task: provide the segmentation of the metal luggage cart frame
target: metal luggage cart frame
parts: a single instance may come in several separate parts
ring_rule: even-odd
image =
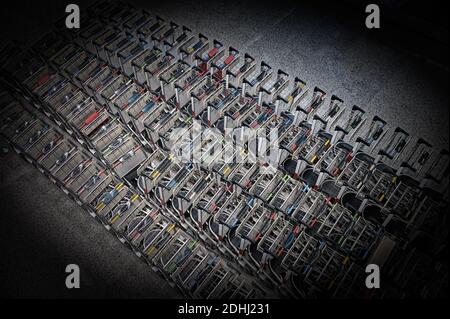
[[[188,64],[182,60],[173,64],[163,72],[159,75],[161,91],[161,96],[165,101],[169,101],[175,97],[175,84],[180,77],[188,71],[192,67]]]
[[[241,87],[244,79],[256,69],[256,65],[255,60],[253,57],[246,53],[241,61],[239,59],[239,63],[233,64],[235,65],[229,67],[229,68],[226,72],[226,82],[236,87]]]
[[[225,50],[223,50],[217,54],[212,59],[210,67],[210,74],[215,80],[219,82],[225,79],[227,88],[229,84],[227,80],[227,71],[238,63],[240,59],[239,51],[234,48],[230,46],[228,49],[228,53],[229,54],[225,55]]]
[[[242,82],[242,96],[246,96],[247,94],[254,97],[259,97],[260,89],[270,80],[273,75],[272,69],[266,62],[262,61],[258,70],[254,69],[253,72],[247,74],[246,78]],[[259,102],[263,102],[260,99]]]

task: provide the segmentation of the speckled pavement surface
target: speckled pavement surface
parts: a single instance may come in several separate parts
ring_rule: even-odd
[[[329,94],[336,94],[349,105],[357,104],[370,113],[379,115],[391,125],[398,125],[414,135],[423,137],[439,148],[448,148],[448,74],[427,64],[418,63],[416,58],[377,43],[347,27],[339,16],[325,14],[320,16],[303,6],[299,1],[287,6],[264,4],[244,4],[236,0],[206,2],[191,0],[180,3],[162,1],[157,5],[144,1],[131,1],[136,5],[204,34],[268,62],[274,69],[281,68],[293,76],[298,76],[311,85],[317,85]],[[33,167],[11,152],[0,156],[0,220],[0,236],[2,247],[0,286],[3,293],[10,297],[179,297],[180,295],[110,234]],[[15,4],[7,13],[5,27],[0,30],[1,38],[16,38],[13,22],[23,26],[22,39],[32,40],[51,26],[51,20],[41,20],[42,14],[51,17],[63,14],[62,4],[55,5],[47,4],[36,10]],[[69,263],[78,263],[81,269],[82,290],[67,290],[64,285],[64,267]],[[78,1],[82,8],[85,1]]]

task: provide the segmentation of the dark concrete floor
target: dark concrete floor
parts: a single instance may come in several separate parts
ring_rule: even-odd
[[[353,29],[346,24],[344,17],[327,12],[319,14],[299,1],[287,4],[277,2],[256,4],[233,0],[208,2],[192,0],[180,2],[161,1],[157,4],[137,0],[133,2],[149,11],[222,41],[269,63],[274,68],[280,68],[312,85],[318,85],[328,93],[340,96],[349,105],[358,104],[370,113],[380,115],[392,126],[400,126],[413,134],[422,136],[439,148],[448,148],[448,73],[409,54],[392,49]],[[0,232],[2,247],[0,286],[3,294],[10,297],[177,297],[180,296],[121,244],[33,167],[11,152],[0,157],[0,220]],[[0,37],[32,41],[49,29],[53,18],[64,13],[64,2],[54,1],[31,7],[16,2],[0,14],[4,25],[0,30]],[[82,273],[82,290],[70,291],[64,288],[64,267],[69,263],[79,263]],[[82,9],[86,1],[78,1]],[[18,25],[23,32],[15,32]]]

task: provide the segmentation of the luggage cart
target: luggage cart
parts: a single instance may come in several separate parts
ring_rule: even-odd
[[[276,191],[278,186],[282,181],[283,177],[282,173],[273,168],[269,168],[261,169],[260,167],[259,173],[254,184],[250,187],[249,193],[259,198],[264,201],[270,201]]]
[[[202,113],[201,118],[203,123],[204,123],[210,127],[214,125],[225,113],[230,105],[236,102],[239,97],[239,90],[231,85],[228,86],[224,83],[220,85],[220,89],[216,90],[213,94],[206,97],[205,99],[205,103],[207,107],[206,111]]]
[[[95,69],[98,65],[98,61],[96,57],[83,51],[83,52],[74,57],[74,58],[61,66],[61,73],[69,79],[71,79],[75,84],[81,88],[83,82],[87,80],[91,71]]]
[[[162,179],[168,172],[168,170],[173,163],[173,157],[162,152],[161,150],[157,149],[141,164],[137,171],[138,176],[137,183],[138,188],[143,194],[148,195],[158,184]]]
[[[347,143],[339,140],[336,144],[332,145],[317,163],[315,167],[318,172],[324,171],[334,177],[339,176],[341,172],[345,169],[346,165],[352,160],[352,146]]]
[[[139,257],[141,254],[137,249],[138,244],[141,239],[143,234],[147,231],[150,226],[157,221],[160,214],[160,210],[149,203],[145,201],[145,206],[141,209],[136,209],[121,223],[117,222],[112,226],[116,228],[117,233],[123,238],[132,246],[134,251],[135,251]]]
[[[449,169],[449,154],[448,150],[442,150],[435,158],[428,169],[423,180],[421,182],[421,186],[430,190],[434,190],[436,192],[445,194],[444,190],[445,188],[445,180],[448,179]]]
[[[11,138],[11,140],[14,144],[18,146],[24,151],[34,143],[42,136],[48,132],[51,128],[50,125],[40,120],[40,119],[35,118],[30,121],[23,122],[15,129],[14,134]]]
[[[120,52],[127,47],[133,45],[135,40],[130,34],[123,33],[119,33],[109,42],[105,44],[103,49],[106,54],[107,63],[112,67],[117,69],[121,68],[121,63],[120,58],[118,54]]]
[[[140,195],[132,193],[126,195],[119,203],[119,204],[112,209],[105,217],[106,220],[113,230],[117,232],[118,238],[124,241],[124,238],[120,229],[126,225],[131,217],[141,213],[149,205]]]
[[[55,142],[53,148],[48,152],[39,157],[37,161],[45,170],[49,172],[59,159],[66,155],[75,150],[76,146],[68,140],[62,138]]]
[[[254,179],[258,174],[260,167],[260,163],[254,163],[249,160],[244,160],[243,162],[238,164],[236,168],[229,173],[228,180],[238,185],[244,190],[248,191],[255,179]]]
[[[289,85],[289,75],[285,72],[278,69],[276,77],[272,78],[271,81],[266,82],[261,88],[259,92],[259,106],[263,103],[274,103],[278,97],[281,92]]]
[[[255,203],[251,209],[238,226],[235,232],[235,236],[238,240],[235,245],[233,245],[234,241],[230,241],[232,247],[242,256],[248,254],[248,250],[251,245],[256,245],[279,217],[275,211],[263,203]]]
[[[157,144],[161,137],[160,134],[160,130],[165,124],[169,123],[176,118],[180,111],[165,103],[163,103],[157,107],[159,108],[153,108],[153,110],[150,110],[143,120],[144,125],[145,129],[145,135],[150,144]]]
[[[147,21],[151,19],[150,14],[143,10],[138,10],[140,11],[132,12],[130,17],[125,21],[123,23],[123,27],[125,31],[126,32],[132,34],[136,37],[138,36],[138,31]]]
[[[34,73],[29,76],[23,83],[24,86],[28,91],[30,95],[38,94],[41,88],[45,93],[45,88],[50,86],[60,79],[60,76],[51,67],[45,66],[40,68]]]
[[[88,89],[87,84],[91,83],[92,78],[93,79],[99,79],[99,75],[100,77],[106,66],[106,63],[101,62],[98,58],[94,58],[93,60],[82,69],[80,71],[77,75],[75,79],[75,80],[78,84],[88,95],[92,96],[94,95],[93,91]]]
[[[209,43],[209,41],[207,37],[200,33],[197,35],[199,36],[191,37],[180,46],[179,51],[182,59],[188,63],[192,65],[196,65],[197,56],[207,50]]]
[[[223,241],[229,232],[233,229],[235,229],[242,220],[249,213],[252,208],[254,204],[254,198],[250,196],[247,196],[243,193],[234,192],[226,201],[224,204],[213,217],[210,221],[209,225],[209,229],[211,233],[218,241]]]
[[[148,44],[152,44],[152,38],[151,38],[153,34],[165,26],[165,20],[158,16],[154,17],[152,17],[146,21],[146,23],[141,26],[141,27],[137,29],[137,36],[140,41],[144,41]]]
[[[188,293],[192,293],[201,283],[212,270],[217,263],[220,258],[208,251],[204,246],[198,245],[194,251],[187,259],[182,266],[175,271],[172,276],[175,282],[183,291],[187,291]]]
[[[274,97],[274,101],[277,115],[283,112],[292,112],[295,110],[296,106],[299,102],[299,99],[303,99],[307,91],[304,90],[306,83],[296,76],[291,86],[288,82],[288,84],[284,89],[280,91],[278,95]]]
[[[233,188],[229,185],[216,181],[208,184],[206,189],[202,191],[202,196],[198,198],[196,202],[196,206],[190,210],[190,219],[195,229],[202,234],[204,234],[204,229],[207,222],[212,215],[214,215],[225,202],[233,193]]]
[[[68,124],[68,120],[71,115],[72,114],[82,109],[89,100],[89,98],[83,91],[79,90],[72,96],[69,95],[68,99],[61,100],[61,104],[56,110],[56,114],[59,119],[58,119],[56,123],[61,126],[64,122],[67,127],[66,131],[72,135],[73,131]]]
[[[114,149],[118,147],[129,135],[129,133],[119,121],[118,119],[113,119],[103,126],[92,136],[91,141],[93,147],[95,151],[101,154],[105,154]]]
[[[298,149],[302,147],[304,143],[308,140],[309,135],[311,134],[311,125],[306,122],[302,122],[297,125],[291,125],[281,137],[279,140],[279,146],[283,149],[287,150],[290,154],[294,154]]]
[[[105,87],[109,85],[110,81],[114,80],[114,79],[118,74],[117,70],[115,70],[106,65],[105,64],[94,76],[94,74],[87,80],[83,84],[83,88],[86,93],[90,96],[94,98],[99,104],[105,105],[106,103],[105,99],[101,96],[101,92]]]
[[[212,166],[212,171],[225,180],[230,180],[229,176],[233,173],[234,170],[238,167],[240,163],[244,163],[251,160],[247,157],[247,152],[242,148],[238,146],[232,145],[232,143],[227,143],[220,154],[217,158],[216,157]]]
[[[50,116],[52,110],[47,108],[45,101],[48,97],[50,97],[57,92],[69,82],[57,73],[51,75],[44,83],[35,87],[32,92],[34,94],[34,98],[39,102],[38,108],[42,108],[46,116]]]
[[[76,39],[76,42],[89,53],[94,54],[96,53],[96,50],[93,41],[104,33],[106,25],[100,20],[97,21],[93,20],[88,26],[83,28],[79,33]]]
[[[94,160],[84,162],[83,164],[78,166],[76,171],[75,169],[69,178],[67,180],[66,178],[64,186],[78,196],[80,196],[89,189],[93,187],[98,180],[105,174],[105,168],[93,159]]]
[[[296,110],[299,114],[299,118],[296,120],[303,121],[312,121],[313,117],[323,104],[326,97],[326,93],[316,86],[312,91],[308,89],[292,104],[291,108]]]
[[[386,200],[383,207],[383,211],[387,214],[392,213],[404,220],[409,221],[413,216],[415,210],[418,206],[421,200],[421,195],[422,191],[419,187],[419,183],[413,179],[406,175],[399,175],[396,179],[394,189],[389,195]]]
[[[77,45],[73,43],[66,43],[66,45],[62,48],[49,59],[49,64],[59,70],[62,66],[72,60],[74,57],[83,52],[82,48]]]
[[[270,106],[265,104],[261,105],[257,104],[255,108],[249,112],[244,114],[239,121],[240,125],[253,129],[263,128],[266,124],[270,122],[274,115],[274,109]]]
[[[162,60],[161,57],[166,56],[161,49],[154,47],[143,51],[143,52],[132,60],[131,63],[133,69],[134,79],[141,85],[147,84],[147,80],[144,69],[145,70],[146,66],[151,65],[158,63]]]
[[[110,163],[116,174],[122,178],[131,172],[134,173],[134,169],[140,165],[147,158],[147,154],[137,141],[132,137],[130,136],[123,141],[120,145],[118,144],[116,148],[108,150],[108,151],[104,156],[107,162]]]
[[[117,220],[131,208],[134,202],[140,197],[127,187],[122,185],[113,190],[102,194],[100,198],[96,207],[96,212],[100,217],[106,225],[114,224]]]
[[[194,66],[183,75],[175,82],[175,101],[177,108],[182,109],[188,106],[188,104],[191,100],[191,92],[201,80],[204,75],[200,68]]]
[[[198,116],[206,109],[207,105],[207,99],[211,97],[218,89],[218,85],[210,76],[206,76],[193,87],[190,91],[191,98],[191,102],[188,108],[190,114],[194,118]]]
[[[77,149],[65,153],[61,155],[51,168],[51,173],[55,179],[59,181],[64,184],[80,174],[82,170],[86,165],[92,161],[92,158],[82,151]]]
[[[48,109],[55,115],[57,110],[59,109],[72,98],[77,94],[80,89],[73,84],[67,81],[67,82],[62,83],[62,85],[50,95],[45,98],[45,101]]]
[[[179,32],[179,26],[175,23],[171,22],[167,24],[166,24],[161,28],[160,28],[151,35],[150,39],[151,41],[151,45],[163,49],[165,49],[165,43],[169,43],[169,44],[174,42]]]
[[[210,183],[215,183],[213,179],[212,175],[208,174],[204,171],[199,169],[193,169],[192,174],[186,178],[185,182],[176,193],[172,201],[172,208],[179,214],[179,218],[184,221],[185,214],[189,208],[196,206],[196,205],[202,196],[204,192],[207,192]]]
[[[374,160],[375,159],[363,152],[357,152],[352,158],[350,162],[345,167],[337,178],[338,184],[342,185],[347,186],[355,190],[359,190],[363,185],[366,178],[370,173],[371,168],[374,164]]]
[[[345,234],[345,239],[342,241],[340,246],[346,254],[350,254],[351,255],[359,260],[366,260],[373,252],[377,246],[382,233],[380,228],[369,221],[365,220],[362,216],[358,216],[354,222],[353,226],[350,231]]]
[[[405,158],[405,161],[401,165],[396,175],[406,175],[410,176],[418,181],[422,175],[423,169],[427,164],[431,157],[432,153],[432,146],[428,142],[421,138],[419,138],[416,143],[414,148],[411,151]]]
[[[286,215],[291,215],[307,192],[308,192],[309,188],[307,185],[295,180],[288,176],[284,176],[281,183],[277,186],[277,190],[273,197],[270,201],[270,205],[276,209]]]
[[[16,64],[12,63],[7,65],[4,69],[6,72],[11,74],[11,78],[12,82],[23,84],[30,74],[34,74],[44,67],[44,61],[40,58],[35,55],[29,57],[26,55],[23,59],[19,59],[19,62]],[[26,92],[29,93],[29,90],[25,89]]]
[[[324,131],[319,131],[317,135],[309,135],[308,139],[303,143],[302,147],[298,148],[294,154],[305,160],[309,165],[315,165],[327,151],[331,145],[331,141],[332,135]]]
[[[272,225],[270,229],[266,232],[260,241],[257,246],[257,251],[261,252],[260,260],[255,259],[253,253],[251,256],[254,260],[268,276],[268,279],[278,283],[282,281],[279,271],[273,268],[275,265],[271,262],[275,259],[279,259],[286,254],[292,246],[301,231],[301,228],[293,223],[282,218],[278,218]]]
[[[205,169],[211,171],[214,164],[216,164],[219,160],[223,154],[224,148],[224,142],[222,136],[215,131],[206,130],[195,137],[191,143],[187,145],[187,149],[183,150],[183,154],[192,154],[192,160],[194,164],[200,166]]]
[[[117,56],[119,60],[120,67],[122,71],[126,76],[130,77],[134,75],[134,71],[132,61],[142,53],[147,47],[143,42],[131,41],[130,43],[123,47],[118,51]]]
[[[366,196],[368,196],[377,202],[383,204],[395,189],[395,185],[397,181],[397,177],[394,170],[388,166],[382,163],[374,165],[369,174],[367,175],[358,191],[358,195],[363,198]]]
[[[193,298],[210,299],[214,299],[218,298],[227,285],[228,281],[237,276],[237,273],[226,266],[225,261],[224,263],[221,259],[209,272],[206,276],[201,282],[198,286],[193,293]]]
[[[229,68],[230,69],[238,63],[240,58],[239,51],[232,47],[229,47],[227,56],[224,49],[215,55],[212,59],[210,67],[210,73],[214,80],[219,82],[226,79],[226,75]],[[228,88],[228,81],[226,84]]]
[[[85,102],[81,105],[78,104],[74,110],[69,114],[66,121],[70,124],[74,131],[85,137],[89,137],[98,128],[104,123],[109,120],[109,115],[105,108],[101,106],[94,101],[90,99],[83,101]]]
[[[317,260],[326,246],[326,242],[313,236],[306,230],[301,230],[301,231],[290,248],[282,259],[281,264],[282,268],[290,272],[300,275],[307,273]]]
[[[224,54],[223,47],[222,43],[214,39],[212,42],[213,43],[209,42],[201,48],[195,52],[194,57],[195,61],[195,65],[197,65],[202,71],[204,73],[210,72],[211,65],[215,60],[214,58],[220,57]]]
[[[244,79],[248,77],[256,68],[255,59],[251,56],[245,53],[242,61],[241,59],[236,63],[228,68],[226,71],[226,79],[227,83],[236,87],[242,87]]]
[[[339,204],[335,204],[329,212],[321,218],[316,225],[317,234],[334,244],[340,245],[345,239],[348,233],[353,228],[355,216],[347,209]]]
[[[336,123],[340,120],[346,109],[343,105],[344,101],[335,95],[332,95],[328,107],[324,107],[319,109],[317,113],[318,117],[320,117],[326,124],[324,128],[329,131],[336,126]]]
[[[180,30],[179,28],[179,33],[175,36],[170,37],[170,38],[163,41],[163,51],[171,54],[174,56],[179,58],[179,60],[183,60],[183,55],[185,55],[181,52],[181,48],[187,43],[193,39],[194,37],[192,33],[192,30],[185,26],[182,26]]]
[[[96,38],[92,40],[93,45],[94,49],[94,54],[96,54],[97,58],[104,62],[109,61],[108,58],[105,48],[108,44],[120,38],[122,34],[123,34],[121,30],[113,26],[107,26],[103,27],[103,33],[99,34]]]
[[[130,79],[122,89],[118,89],[114,95],[111,98],[109,105],[113,114],[118,114],[122,120],[126,125],[129,125],[131,121],[131,117],[129,116],[128,111],[131,105],[141,97],[145,94],[145,89],[141,87],[135,83]]]
[[[51,128],[45,132],[37,134],[29,139],[29,144],[31,144],[26,150],[29,156],[36,161],[39,161],[43,157],[52,152],[54,147],[63,139],[63,135]]]
[[[112,100],[123,92],[132,82],[132,80],[127,80],[129,79],[122,74],[113,72],[109,76],[108,75],[109,79],[107,83],[99,89],[97,95],[96,95],[99,99],[100,104],[105,105],[109,107],[111,112],[116,115],[118,110],[114,108],[114,103],[113,105]]]
[[[168,242],[174,235],[177,230],[175,225],[162,215],[160,213],[153,222],[139,237],[132,242],[137,248],[145,257],[150,263],[155,256],[159,251],[163,249]]]
[[[188,259],[195,251],[196,248],[200,245],[197,240],[193,239],[184,232],[179,229],[173,237],[161,251],[155,256],[153,261],[156,266],[167,274],[170,278],[177,270],[181,268]]]
[[[144,72],[147,86],[151,91],[155,92],[160,89],[160,75],[176,61],[175,57],[168,53],[159,56],[154,62],[146,64],[144,68]]]
[[[255,69],[253,72],[248,74],[246,78],[242,82],[242,96],[246,96],[247,94],[254,97],[259,97],[260,90],[273,76],[272,72],[272,68],[268,64],[263,61],[260,65],[259,69]],[[262,102],[259,98],[260,104]]]
[[[313,189],[309,189],[309,190],[303,197],[296,208],[291,214],[291,218],[298,223],[304,225],[309,228],[315,228],[317,223],[321,221],[324,217],[328,215],[332,208],[331,203],[327,199],[325,195],[318,191]]]
[[[97,216],[92,208],[92,204],[98,196],[99,196],[103,193],[105,189],[113,190],[115,186],[120,184],[120,181],[106,170],[100,172],[96,175],[92,175],[88,181],[78,190],[77,194],[81,202],[87,205],[89,211],[92,216],[97,218]],[[59,160],[64,165],[65,158],[69,158],[71,156],[69,152],[69,155],[63,154]]]
[[[193,173],[193,168],[191,164],[183,165],[173,164],[175,165],[169,166],[168,173],[164,175],[164,176],[159,183],[154,192],[156,197],[162,205],[166,204],[171,197],[182,187],[184,183],[189,177]]]
[[[325,246],[318,258],[305,274],[305,281],[321,291],[328,292],[334,288],[336,284],[351,264],[350,259],[339,252],[328,246]]]
[[[173,113],[171,117],[164,121],[158,131],[160,135],[160,143],[163,149],[168,151],[172,151],[174,154],[179,155],[177,151],[178,150],[182,149],[189,139],[189,136],[196,133],[191,133],[192,130],[194,130],[194,126],[192,123],[192,118],[184,114],[179,111]],[[185,159],[182,156],[181,160]]]
[[[9,111],[2,120],[2,125],[1,130],[3,135],[10,141],[14,142],[15,139],[26,132],[37,120],[36,116],[24,110],[22,106],[18,103],[16,104],[14,103],[9,110]]]
[[[349,114],[343,118],[338,119],[339,121],[335,121],[336,125],[334,128],[336,132],[341,132],[340,136],[341,135],[345,135],[348,139],[352,139],[353,137],[358,135],[358,133],[367,119],[367,115],[365,111],[358,106],[354,105],[347,113]],[[334,140],[338,139],[335,135]],[[346,114],[341,114],[344,115]],[[331,125],[330,128],[331,130]]]
[[[161,97],[166,101],[173,99],[175,95],[175,83],[183,74],[187,73],[191,66],[187,63],[181,60],[173,64],[163,72],[159,75],[160,81],[161,93]]]
[[[382,161],[388,164],[394,165],[401,160],[400,158],[407,146],[410,141],[410,135],[405,131],[401,128],[397,127],[391,136],[389,142],[383,147],[379,150],[378,155],[376,159],[376,162]]]
[[[387,123],[378,116],[374,116],[366,132],[361,136],[356,138],[356,144],[354,148],[355,151],[361,151],[372,152],[386,135],[387,131],[386,125]]]
[[[163,104],[156,95],[148,91],[141,93],[133,103],[129,105],[127,113],[131,121],[131,125],[133,130],[135,131],[145,144],[148,143],[147,137],[142,133],[145,129],[144,122],[145,118],[151,113],[158,110],[158,109],[163,108]]]

